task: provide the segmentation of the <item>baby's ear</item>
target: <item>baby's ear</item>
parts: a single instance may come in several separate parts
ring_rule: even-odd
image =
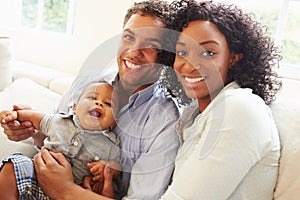
[[[76,114],[77,104],[75,102],[72,107],[72,114]]]

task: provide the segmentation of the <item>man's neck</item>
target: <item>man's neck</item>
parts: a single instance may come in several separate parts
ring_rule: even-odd
[[[120,108],[121,108],[130,102],[129,101],[130,96],[150,86],[154,84],[153,83],[149,83],[141,86],[137,88],[135,87],[128,87],[124,86],[124,84],[120,81],[118,86],[118,90],[120,98],[119,103],[120,101]]]

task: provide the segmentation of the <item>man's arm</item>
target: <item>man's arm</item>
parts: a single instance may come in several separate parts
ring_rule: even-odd
[[[61,153],[57,153],[51,152],[43,148],[39,153],[34,156],[34,163],[38,180],[40,185],[47,195],[54,199],[71,200],[83,200],[81,199],[90,200],[106,200],[112,198],[105,197],[85,189],[74,183],[73,179],[71,166],[65,158]],[[106,173],[105,174],[104,179],[111,179],[108,183],[112,181],[112,174],[109,168],[105,168]],[[108,186],[104,184],[104,188],[105,192],[110,190],[105,189]],[[110,194],[106,194],[106,196],[112,196],[111,192]]]

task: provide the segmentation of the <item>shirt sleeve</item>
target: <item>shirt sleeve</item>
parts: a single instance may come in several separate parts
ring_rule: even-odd
[[[228,199],[243,180],[254,165],[261,160],[272,147],[272,127],[270,117],[264,103],[255,103],[241,99],[226,99],[225,104],[219,105],[210,110],[209,116],[203,118],[195,121],[189,132],[192,135],[184,142],[183,147],[179,152],[177,160],[180,167],[177,170],[177,162],[173,181],[164,195],[161,199],[168,200],[195,199]],[[200,136],[199,131],[202,132]]]

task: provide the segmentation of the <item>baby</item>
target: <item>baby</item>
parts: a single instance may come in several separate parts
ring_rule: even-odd
[[[29,110],[7,111],[7,110],[0,112],[0,123],[7,123],[14,120],[25,121],[31,121],[36,129],[42,132],[32,137],[39,148],[43,146],[54,152],[59,152],[63,153],[72,165],[74,180],[76,184],[81,184],[85,176],[93,176],[92,181],[97,182],[101,177],[103,167],[97,166],[99,160],[112,160],[119,162],[120,151],[119,146],[119,139],[111,130],[116,124],[114,116],[118,112],[116,98],[112,99],[114,92],[113,87],[109,84],[105,82],[97,82],[89,85],[82,93],[77,102],[72,105],[72,114],[46,114]],[[19,198],[23,197],[28,199],[28,195],[33,196],[38,199],[50,199],[43,192],[39,186],[35,175],[33,163],[31,159],[19,153],[4,159],[1,168],[8,162],[13,163],[16,177],[16,183],[18,190]],[[7,188],[16,187],[8,185]]]

